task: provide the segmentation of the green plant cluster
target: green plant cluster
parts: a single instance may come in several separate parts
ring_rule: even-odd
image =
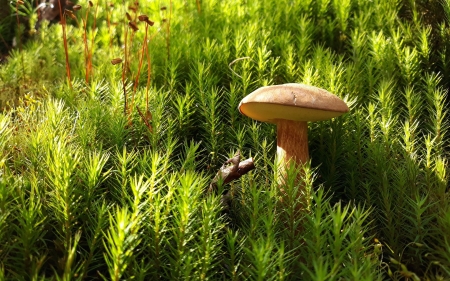
[[[445,280],[450,278],[450,215],[448,171],[448,96],[450,61],[450,1],[411,0],[304,0],[90,1],[80,0],[81,10],[66,13],[66,23],[50,25],[43,22],[39,31],[21,49],[12,50],[7,63],[0,67],[0,199],[0,280],[384,280]],[[351,112],[330,121],[309,124],[311,162],[300,170],[290,167],[281,193],[274,158],[276,147],[276,127],[241,116],[237,107],[242,98],[261,86],[297,82],[324,88],[345,100]],[[254,157],[257,169],[212,193],[206,192],[220,165],[239,150],[244,158]],[[136,17],[145,13],[151,21],[141,21]],[[225,193],[231,205],[226,207],[222,201]]]

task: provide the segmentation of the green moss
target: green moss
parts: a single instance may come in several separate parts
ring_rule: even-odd
[[[134,1],[120,1],[80,2],[82,9],[74,14],[78,18],[66,26],[67,60],[61,24],[44,25],[30,42],[11,52],[8,62],[0,67],[0,93],[18,101],[0,114],[0,277],[8,280],[27,279],[99,279],[180,280],[315,280],[450,279],[448,162],[448,96],[450,35],[447,1],[360,1],[214,0],[198,1],[140,1],[137,13],[133,12]],[[257,122],[239,114],[237,106],[242,98],[260,86],[285,83],[306,83],[324,88],[346,101],[351,112],[333,120],[308,124],[311,163],[301,169],[289,168],[286,185],[280,193],[275,155],[276,126]],[[255,158],[256,169],[212,194],[206,192],[219,167],[239,149],[243,158]],[[133,18],[144,13],[155,23],[147,31],[144,22],[136,21],[136,33],[129,27],[126,12]],[[221,201],[224,193],[230,205],[225,208]],[[118,57],[123,63],[110,64]],[[68,67],[73,80],[67,80]]]

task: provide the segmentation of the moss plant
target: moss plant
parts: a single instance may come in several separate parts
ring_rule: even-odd
[[[6,63],[0,65],[0,249],[0,280],[184,280],[357,280],[450,279],[450,246],[448,96],[450,68],[450,1],[280,0],[244,1],[78,1],[81,11],[65,14],[76,21],[50,25],[43,21],[39,32],[10,51]],[[260,86],[291,82],[304,83],[327,89],[347,102],[351,112],[333,120],[309,124],[311,162],[300,171],[289,168],[284,193],[278,192],[274,155],[276,132],[273,125],[256,122],[239,114],[237,106],[242,98]],[[254,157],[257,169],[211,194],[206,192],[220,165],[239,149],[243,157]],[[18,39],[28,31],[17,25],[16,11],[10,9],[10,17],[0,19],[0,45],[15,32]],[[32,2],[18,0],[14,5],[22,14]],[[300,172],[306,191],[299,196],[298,176]]]

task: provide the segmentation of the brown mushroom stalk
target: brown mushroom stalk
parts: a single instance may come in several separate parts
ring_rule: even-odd
[[[308,127],[307,122],[303,121],[277,120],[276,124],[277,126],[277,159],[283,159],[284,162],[291,160],[300,165],[305,164],[309,160],[308,139]]]

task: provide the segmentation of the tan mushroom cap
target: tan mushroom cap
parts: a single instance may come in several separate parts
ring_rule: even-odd
[[[255,120],[272,123],[276,123],[278,119],[297,121],[320,121],[330,119],[341,115],[349,111],[349,109],[345,102],[338,97],[325,90],[312,86],[301,84],[292,83],[286,84],[262,87],[251,93],[242,100],[239,105],[239,109],[241,113]]]

